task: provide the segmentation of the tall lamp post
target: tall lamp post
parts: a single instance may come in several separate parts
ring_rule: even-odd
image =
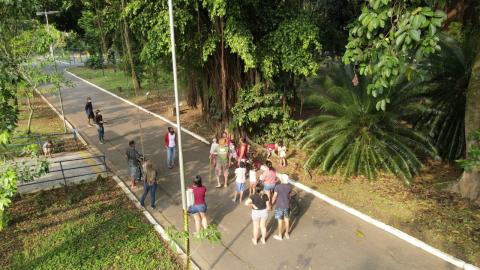
[[[168,0],[169,15],[170,33],[171,42],[172,58],[172,63],[174,84],[175,102],[176,119],[178,139],[179,155],[179,166],[180,174],[181,192],[183,212],[184,224],[184,230],[187,235],[185,242],[187,258],[187,269],[189,269],[190,243],[189,240],[189,233],[188,218],[186,196],[185,181],[184,177],[183,156],[182,144],[181,133],[180,114],[179,103],[178,86],[177,77],[176,58],[175,47],[174,26],[173,13],[173,7],[172,0]]]
[[[42,12],[36,12],[37,17],[38,16],[45,16],[46,23],[48,31],[50,32],[50,27],[48,19],[48,15],[57,14],[61,12],[59,11],[44,11]],[[61,96],[60,86],[58,86],[58,91],[59,99],[61,107],[62,118],[64,127],[64,132],[66,133],[67,131],[63,105],[62,94]],[[51,43],[49,47],[51,57],[55,68],[55,71],[58,75],[58,70],[55,58],[53,52],[53,46]]]

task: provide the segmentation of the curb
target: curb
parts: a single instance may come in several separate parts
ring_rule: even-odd
[[[431,246],[424,242],[393,227],[362,213],[359,211],[331,198],[305,185],[293,180],[289,180],[290,184],[302,190],[315,196],[319,199],[356,217],[382,230],[403,240],[408,243],[421,249],[459,268],[467,270],[480,270],[480,268],[468,263],[442,251]],[[102,91],[135,107],[176,127],[176,124],[165,118],[114,94],[66,70],[65,71],[74,77]],[[182,127],[182,131],[190,135],[204,143],[209,144],[208,140],[199,135],[192,132]],[[158,232],[163,236],[165,233],[162,228],[162,232]],[[151,215],[146,211],[142,212],[147,212],[151,219],[155,221]],[[59,61],[65,64],[69,64],[67,62]],[[123,186],[129,191],[122,182]],[[137,200],[136,205],[139,204]]]
[[[426,243],[395,228],[373,218],[363,213],[329,197],[305,185],[293,180],[289,180],[289,183],[298,188],[317,197],[321,200],[354,216],[380,229],[405,241],[410,244],[419,248],[459,268],[467,270],[480,270],[480,268],[468,263],[431,246]]]
[[[67,70],[65,70],[65,72],[74,77],[100,90],[126,103],[137,108],[138,109],[167,123],[177,128],[177,124],[160,115],[150,111],[136,104],[117,95],[107,90],[88,81],[72,73]],[[201,136],[189,130],[182,127],[181,130],[186,133],[200,141],[208,145],[211,143],[208,140]]]
[[[164,229],[155,219],[150,213],[141,206],[138,200],[134,194],[128,189],[123,181],[117,176],[113,175],[112,177],[117,184],[124,192],[127,196],[142,213],[160,236],[165,241],[173,244],[176,250],[174,252],[178,254],[184,260],[187,256],[183,249],[174,241],[167,235]],[[65,117],[66,125],[72,130],[74,130],[78,137],[84,145],[89,145],[85,139],[83,137]],[[58,116],[63,119],[61,114],[57,110],[39,91],[36,91],[41,97]],[[191,259],[190,260],[191,270],[200,270],[197,264]],[[97,152],[102,152],[94,146],[90,145]]]
[[[163,228],[148,211],[143,208],[134,194],[129,190],[125,184],[118,176],[115,175],[112,177],[117,184],[134,204],[142,213],[147,219],[161,237],[161,238],[170,243],[174,246],[178,255],[183,259],[187,258],[185,251],[174,241],[170,239],[170,238]],[[194,261],[190,259],[190,263],[191,267],[190,268],[194,270],[199,270],[200,268],[196,265]]]

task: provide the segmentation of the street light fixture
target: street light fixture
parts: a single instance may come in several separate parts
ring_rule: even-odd
[[[181,192],[183,212],[184,226],[184,231],[188,234],[185,240],[187,259],[186,263],[187,267],[185,268],[189,269],[189,261],[190,249],[189,234],[188,217],[186,195],[183,161],[183,155],[181,135],[180,113],[179,104],[178,86],[177,77],[176,59],[175,46],[174,27],[173,12],[173,7],[172,0],[168,0],[169,15],[170,33],[171,42],[172,58],[172,62],[174,85],[175,101],[176,119],[178,139],[179,155],[179,166],[180,174]]]
[[[48,19],[48,15],[57,14],[61,12],[59,11],[44,11],[42,12],[36,12],[37,17],[38,16],[45,16],[45,18],[47,26],[47,29],[50,33],[50,27]],[[62,118],[64,127],[64,131],[65,133],[67,132],[66,123],[64,112],[63,102],[61,93],[60,88],[61,87],[58,87],[58,91],[61,108]],[[50,55],[53,61],[55,69],[55,71],[58,75],[58,70],[55,58],[53,52],[53,46],[51,43],[49,47],[50,51]]]
[[[41,12],[36,12],[36,15],[39,16],[45,16],[45,18],[47,26],[48,31],[50,31],[50,28],[48,19],[48,15],[57,14],[61,12],[59,11],[43,11]],[[52,58],[54,57],[53,54],[53,47],[51,43],[50,46],[50,53]]]

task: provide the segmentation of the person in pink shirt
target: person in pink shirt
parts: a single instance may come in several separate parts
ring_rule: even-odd
[[[266,169],[262,174],[260,177],[260,180],[263,181],[264,189],[268,197],[270,204],[272,201],[272,194],[277,182],[277,175],[276,171],[273,167],[271,160],[267,160],[265,164],[267,168]]]
[[[202,179],[198,174],[193,182],[192,191],[193,189],[194,204],[188,208],[188,213],[192,214],[194,218],[195,222],[196,231],[197,235],[200,232],[201,228],[206,229],[208,225],[206,215],[207,206],[205,202],[205,196],[207,191],[206,187],[202,185]]]

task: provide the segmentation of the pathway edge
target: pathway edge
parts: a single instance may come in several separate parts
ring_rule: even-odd
[[[121,100],[126,103],[139,109],[146,113],[155,117],[177,128],[177,124],[158,114],[150,111],[141,106],[138,105],[115,94],[109,91],[78,76],[74,74],[67,70],[65,70],[65,72],[74,77],[110,95],[116,98]],[[203,143],[208,144],[210,144],[208,140],[201,136],[183,127],[182,126],[181,130],[186,133],[190,135]]]
[[[384,223],[338,201],[303,184],[293,180],[289,180],[290,184],[304,191],[313,195],[319,199],[356,217],[406,242],[423,250],[428,253],[437,257],[459,268],[467,270],[480,270],[480,268],[466,262],[442,251],[398,229]],[[117,98],[135,107],[168,123],[176,127],[176,124],[164,117],[150,111],[109,91],[98,86],[66,70],[65,71],[69,74],[96,88]],[[192,136],[205,144],[209,144],[208,140],[197,134],[182,127],[182,131]],[[65,64],[69,64],[67,62],[59,61]],[[153,218],[147,211],[143,211],[148,213],[153,220]],[[126,188],[123,182],[122,182],[124,187]]]
[[[408,243],[421,249],[453,265],[466,270],[480,270],[480,268],[466,262],[431,246],[424,242],[402,231],[384,223],[369,216],[336,200],[309,187],[303,184],[293,180],[289,180],[290,184],[304,191],[313,195],[319,199],[354,216],[382,230],[403,240]]]
[[[125,184],[117,175],[113,174],[112,178],[127,196],[142,213],[148,221],[154,228],[157,233],[162,239],[169,243],[173,244],[175,248],[174,252],[184,258],[187,256],[183,249],[173,240],[171,240],[165,230],[148,211],[143,208],[134,194],[127,188]],[[84,145],[88,145],[96,151],[102,152],[93,145],[88,144],[81,134],[76,129],[65,117],[66,122],[68,127],[74,131],[80,139]],[[36,92],[40,95],[44,102],[48,104],[51,109],[63,120],[61,113],[43,96],[43,94],[36,90]],[[191,269],[196,270],[200,270],[199,266],[191,259],[190,260]]]

